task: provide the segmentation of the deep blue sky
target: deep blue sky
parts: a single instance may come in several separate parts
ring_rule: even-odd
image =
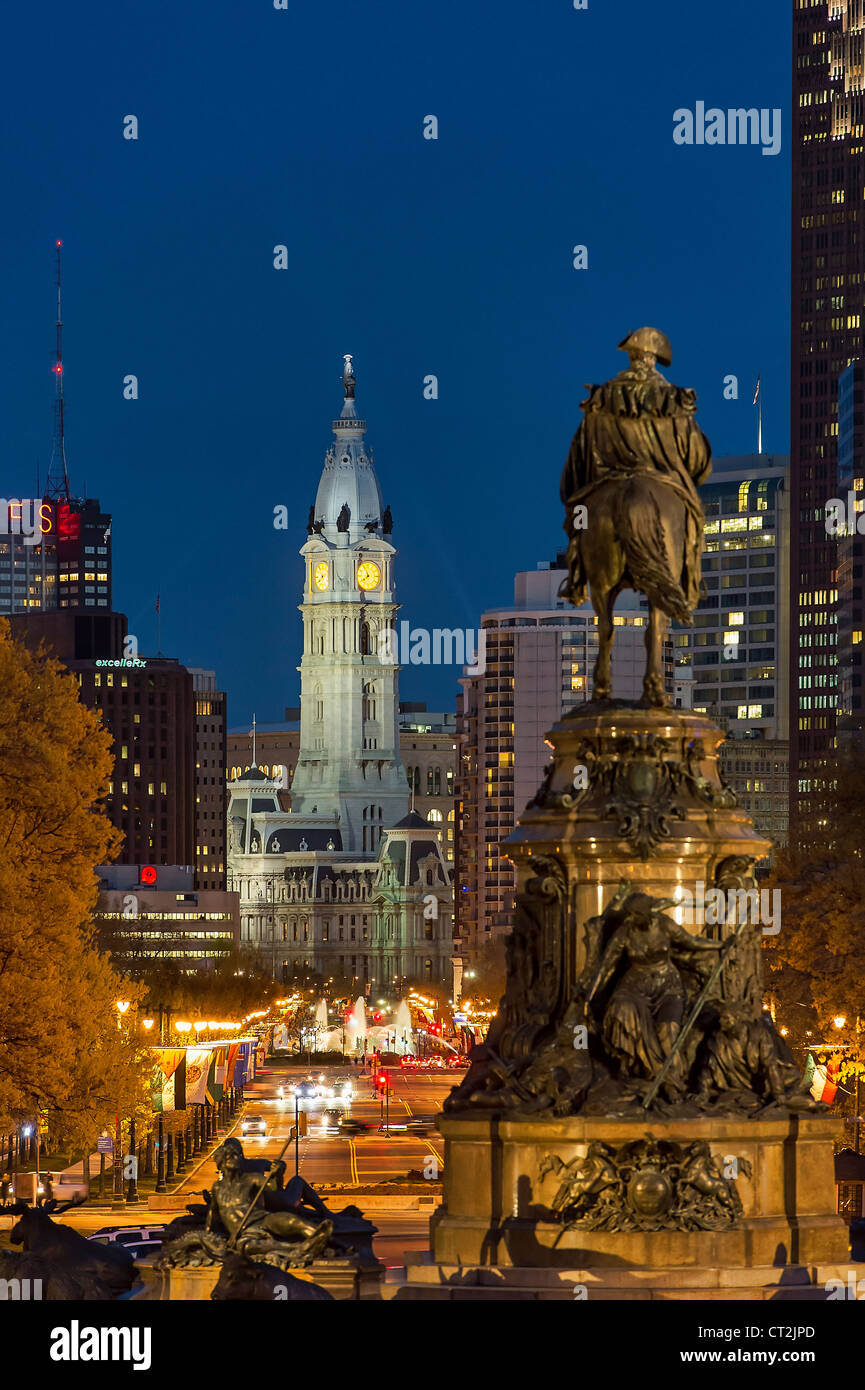
[[[278,719],[298,699],[300,544],[341,396],[342,353],[355,353],[359,397],[383,492],[394,512],[401,616],[419,627],[476,627],[481,608],[510,601],[513,573],[552,556],[563,541],[557,483],[587,382],[604,380],[625,365],[614,346],[630,327],[658,325],[674,343],[673,380],[698,389],[701,422],[718,455],[755,450],[754,378],[763,372],[765,450],[788,449],[790,0],[729,0],[721,7],[691,0],[592,0],[582,13],[568,0],[294,1],[282,12],[268,0],[113,0],[73,6],[52,0],[6,12],[2,69],[0,390],[0,495],[32,495],[37,459],[45,469],[52,439],[53,239],[63,237],[68,452],[73,488],[95,494],[114,516],[115,602],[147,651],[155,648],[155,592],[162,592],[163,650],[190,664],[215,668],[230,697],[230,724]],[[701,100],[708,106],[783,108],[783,151],[773,159],[756,149],[674,145],[672,112]],[[402,674],[401,696],[453,708],[456,670],[410,667]],[[297,521],[293,533],[273,530],[273,506],[284,502]],[[422,139],[422,118],[432,112],[440,121],[438,142]],[[724,374],[739,375],[739,401],[722,400]],[[273,270],[274,244],[289,246],[291,270]],[[139,376],[140,400],[122,399],[124,374]],[[139,117],[139,141],[122,139],[123,116]],[[574,244],[588,245],[589,270],[572,269]],[[438,375],[439,401],[422,399],[425,374]]]

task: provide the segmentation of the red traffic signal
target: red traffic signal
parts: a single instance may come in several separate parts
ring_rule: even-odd
[[[376,1023],[380,1023],[382,1019],[381,1013],[377,1012],[373,1014],[373,1018]]]

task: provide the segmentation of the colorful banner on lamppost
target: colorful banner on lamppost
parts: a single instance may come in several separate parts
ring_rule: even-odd
[[[235,1086],[235,1070],[240,1051],[240,1046],[237,1042],[228,1044],[225,1068],[225,1084],[231,1086]]]
[[[211,1052],[211,1060],[207,1075],[206,1086],[207,1099],[212,1103],[216,1103],[222,1099],[224,1093],[226,1064],[226,1046],[215,1046]]]
[[[156,1062],[153,1079],[153,1113],[165,1113],[186,1109],[186,1048],[156,1048],[152,1049]]]
[[[186,1051],[186,1092],[187,1104],[204,1104],[207,1100],[207,1083],[211,1060],[211,1049],[206,1047],[188,1047]]]

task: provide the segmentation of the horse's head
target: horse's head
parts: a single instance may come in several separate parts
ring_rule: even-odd
[[[560,1173],[563,1167],[565,1166],[561,1158],[557,1155],[551,1154],[546,1154],[539,1165],[539,1179],[542,1180],[551,1172]]]

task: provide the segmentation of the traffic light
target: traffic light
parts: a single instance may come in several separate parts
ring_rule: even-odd
[[[382,1021],[382,1017],[381,1013],[377,1012],[373,1014],[373,1018],[376,1023],[380,1023]]]
[[[302,1110],[298,1115],[298,1133],[300,1137],[308,1136],[308,1123],[309,1119],[308,1112]]]

